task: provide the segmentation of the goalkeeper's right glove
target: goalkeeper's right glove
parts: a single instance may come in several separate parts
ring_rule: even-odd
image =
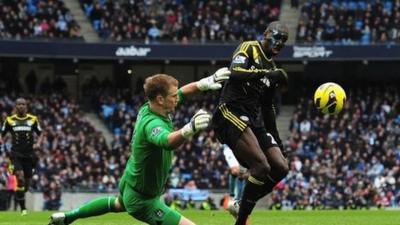
[[[196,84],[199,90],[203,91],[212,90],[217,90],[221,88],[222,86],[222,84],[220,84],[226,80],[228,80],[231,73],[229,69],[227,67],[223,67],[223,68],[218,69],[213,75],[209,76],[198,81],[197,82]]]
[[[211,121],[211,115],[206,111],[202,109],[201,109],[191,118],[190,122],[185,125],[181,130],[181,135],[185,138],[187,139],[188,138],[194,134],[201,130],[203,130],[208,127],[208,126]]]

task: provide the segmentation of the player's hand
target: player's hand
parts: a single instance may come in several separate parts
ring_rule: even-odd
[[[266,74],[267,78],[268,78],[272,80],[279,85],[284,86],[286,86],[288,83],[288,76],[285,70],[281,68],[277,68],[271,71]]]
[[[277,146],[279,147],[282,154],[287,160],[288,157],[288,153],[284,147],[282,143],[281,143]]]
[[[39,145],[35,143],[34,145],[33,143],[33,149],[39,149],[40,146]]]
[[[213,90],[217,90],[221,88],[222,86],[221,82],[228,80],[231,73],[229,69],[226,67],[224,67],[219,69],[212,75],[202,79],[197,82],[197,87],[202,91]]]
[[[200,109],[191,119],[189,123],[184,126],[181,130],[181,133],[184,138],[187,138],[191,136],[201,130],[203,130],[206,128],[207,128],[211,121],[211,114],[206,111],[202,109]]]

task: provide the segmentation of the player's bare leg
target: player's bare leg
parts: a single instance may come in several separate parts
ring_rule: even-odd
[[[17,180],[17,189],[15,195],[15,197],[20,206],[21,210],[21,215],[25,216],[26,214],[27,216],[27,211],[26,209],[25,202],[26,182],[23,170],[16,170],[15,172]]]
[[[239,213],[236,223],[236,225],[245,225],[249,216],[254,208],[256,203],[259,198],[260,194],[263,190],[263,185],[268,181],[274,182],[273,180],[269,175],[271,168],[269,164],[266,156],[263,152],[260,147],[257,139],[252,130],[248,126],[243,132],[233,149],[234,149],[234,153],[240,164],[248,166],[249,172],[249,176],[246,184],[244,190],[242,199],[240,204]]]
[[[260,194],[260,198],[261,198],[270,193],[275,185],[288,175],[289,167],[288,160],[284,157],[279,147],[272,147],[268,149],[264,151],[269,163],[270,163],[271,169],[270,175],[273,179],[276,182],[269,182],[269,181],[264,184],[264,189],[262,193]]]

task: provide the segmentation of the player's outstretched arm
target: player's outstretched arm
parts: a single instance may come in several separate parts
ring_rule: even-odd
[[[246,82],[252,80],[258,80],[264,77],[265,77],[279,84],[283,84],[287,83],[287,79],[288,79],[286,72],[282,69],[264,69],[250,68],[248,69],[239,65],[233,65],[231,71],[232,69],[232,75],[231,73],[230,79],[233,81]]]
[[[202,109],[201,109],[191,118],[190,122],[180,129],[169,134],[168,137],[168,143],[171,147],[176,148],[180,146],[186,140],[192,136],[196,133],[207,128],[209,125],[211,121],[211,114],[206,111]]]
[[[180,88],[180,89],[185,97],[194,94],[210,90],[217,90],[221,88],[222,84],[221,83],[229,79],[229,77],[231,73],[227,67],[223,67],[223,68],[218,69],[215,73],[196,82],[193,82],[186,85]]]

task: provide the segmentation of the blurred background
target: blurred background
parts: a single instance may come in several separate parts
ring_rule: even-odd
[[[229,66],[231,54],[241,41],[260,39],[267,25],[272,21],[281,20],[289,27],[290,37],[286,47],[275,61],[289,72],[289,91],[277,94],[275,103],[278,107],[278,128],[290,161],[290,174],[257,206],[272,209],[331,209],[400,208],[400,0],[272,0],[198,0],[0,0],[0,123],[11,113],[17,96],[25,96],[29,101],[29,111],[38,116],[44,133],[44,140],[38,152],[39,160],[28,197],[28,210],[68,210],[98,195],[117,192],[117,185],[130,153],[129,141],[139,108],[144,101],[142,87],[145,77],[158,73],[174,75],[182,85],[209,75],[221,67]],[[174,207],[186,208],[192,199],[198,208],[204,203],[220,208],[220,201],[227,192],[229,171],[220,146],[211,129],[195,136],[177,151],[165,200]],[[347,92],[348,100],[344,110],[338,116],[324,116],[313,108],[313,93],[320,84],[327,81],[339,83]],[[8,156],[12,141],[8,135],[0,153],[0,210],[15,210],[13,188],[9,181],[13,175]],[[196,109],[203,108],[213,112],[218,100],[218,93],[208,93],[185,103],[174,115],[177,128],[187,123]]]

